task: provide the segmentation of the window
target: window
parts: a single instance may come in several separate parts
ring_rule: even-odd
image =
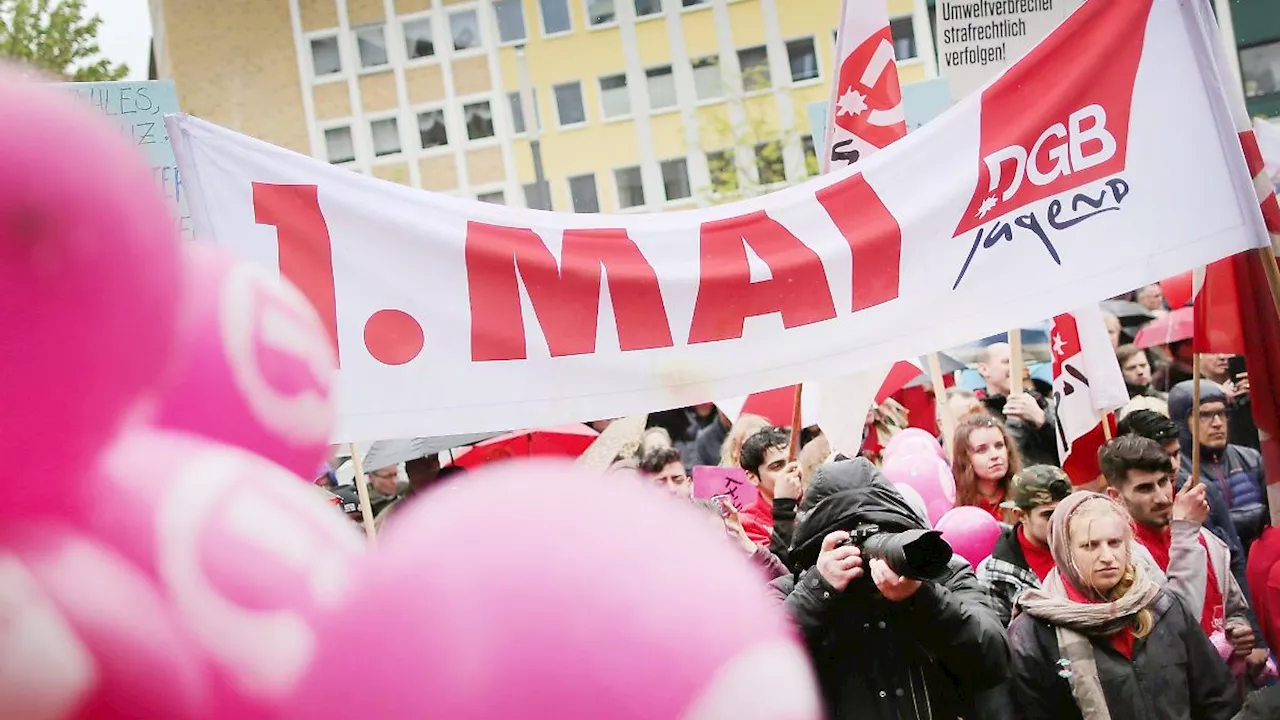
[[[682,6],[686,8],[698,6],[706,4],[710,2],[710,0],[682,0]]]
[[[475,10],[465,10],[450,15],[449,20],[454,50],[461,51],[481,47],[481,36],[477,13]]]
[[[727,193],[735,191],[739,188],[738,174],[732,151],[716,151],[707,153],[708,165],[713,191],[717,193]]]
[[[465,105],[463,109],[464,120],[469,140],[478,140],[491,137],[495,135],[491,107],[488,101]]]
[[[422,112],[418,114],[418,126],[422,150],[448,145],[444,113],[442,109]]]
[[[917,57],[918,53],[915,37],[913,21],[911,16],[892,19],[889,23],[894,43],[895,57],[897,61],[901,61]]]
[[[330,163],[337,164],[353,161],[355,157],[353,139],[350,127],[345,126],[326,130],[325,137],[327,158]]]
[[[572,31],[570,14],[568,6],[568,0],[539,0],[541,13],[544,36]]]
[[[687,167],[687,160],[682,158],[664,161],[660,164],[666,199],[672,201],[688,198],[692,196]]]
[[[419,18],[405,22],[402,26],[405,38],[406,50],[406,57],[411,60],[418,58],[434,56],[434,43],[430,18]]]
[[[568,180],[573,211],[579,213],[598,213],[600,210],[594,173],[571,177]]]
[[[628,116],[631,112],[630,98],[625,74],[599,77],[602,105],[605,118],[610,119]]]
[[[341,72],[341,61],[338,40],[336,36],[323,37],[311,40],[311,47],[313,67],[313,72],[317,77]]]
[[[506,205],[505,194],[503,191],[499,190],[491,192],[478,194],[476,197],[477,201],[499,205]]]
[[[635,16],[639,18],[662,13],[662,5],[661,0],[634,0]]]
[[[569,126],[584,123],[586,119],[581,83],[576,81],[559,85],[553,86],[557,108],[558,117],[560,126]]]
[[[820,174],[820,165],[816,151],[814,137],[811,135],[805,135],[801,138],[804,155],[806,172],[808,176],[815,176]]]
[[[1274,94],[1280,91],[1280,42],[1273,42],[1268,44],[1241,49],[1239,53],[1240,62],[1246,97],[1253,98]]]
[[[692,65],[695,90],[697,99],[701,101],[718,99],[724,95],[724,89],[720,71],[719,60],[718,56],[709,56],[692,61]]]
[[[358,52],[362,69],[382,66],[388,64],[388,55],[383,25],[376,25],[358,28],[354,31],[357,42]]]
[[[526,132],[526,128],[522,102],[522,95],[518,92],[508,93],[514,132],[518,134]],[[536,89],[531,89],[531,92],[533,104],[532,113],[535,125],[538,129],[542,128],[540,120],[540,114],[538,108]]]
[[[781,141],[772,141],[755,145],[755,155],[760,185],[768,185],[786,181],[782,147]]]
[[[643,206],[645,202],[641,171],[637,165],[631,167],[615,169],[614,174],[618,193],[619,205],[623,209]]]
[[[549,184],[544,180],[539,188],[539,183],[531,183],[523,185],[522,188],[525,198],[526,207],[532,209],[551,210]]]
[[[602,25],[615,22],[616,18],[615,5],[615,0],[586,0],[587,12],[589,24],[593,26]]]
[[[771,86],[771,78],[767,50],[764,46],[755,47],[739,50],[738,55],[744,90],[748,92],[767,89]]]
[[[789,41],[786,44],[790,67],[791,78],[793,82],[798,82],[813,79],[819,76],[816,52],[813,37]]]
[[[673,107],[677,104],[677,93],[672,69],[669,65],[646,70],[646,74],[650,105],[650,110],[657,110]]]
[[[398,132],[398,124],[395,118],[371,121],[370,127],[373,143],[374,156],[382,156],[396,154],[401,152],[401,144]]]
[[[496,18],[500,42],[507,43],[525,40],[527,36],[523,14],[523,0],[497,0],[493,5]]]

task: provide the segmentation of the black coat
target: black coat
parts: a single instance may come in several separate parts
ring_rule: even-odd
[[[824,470],[845,474],[853,489],[839,491],[817,505],[796,529],[791,558],[804,572],[775,580],[770,587],[784,603],[799,628],[816,671],[830,718],[859,720],[974,717],[974,697],[1006,680],[1008,669],[1008,652],[1004,632],[983,588],[967,563],[955,557],[942,580],[925,583],[912,597],[898,604],[882,598],[866,576],[841,593],[832,589],[814,568],[821,539],[835,529],[848,529],[859,522],[873,521],[889,532],[922,527],[911,508],[869,462],[860,458],[824,466]]]
[[[1149,636],[1136,641],[1132,661],[1119,654],[1105,641],[1094,642],[1095,662],[1112,720],[1231,720],[1242,706],[1234,679],[1193,616],[1168,591],[1161,590],[1152,607],[1156,622]],[[1067,680],[1058,674],[1061,655],[1053,627],[1022,612],[1009,627],[1009,643],[1013,658],[1012,694],[1024,720],[1078,720],[1082,717]]]

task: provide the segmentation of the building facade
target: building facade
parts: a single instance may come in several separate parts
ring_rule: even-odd
[[[1251,115],[1265,117],[1280,116],[1280,0],[1231,0],[1230,4],[1233,27],[1238,50],[1239,66],[1247,104]]]
[[[518,55],[523,54],[552,208],[563,211],[602,212],[654,211],[706,204],[804,179],[817,170],[807,111],[809,103],[827,99],[834,69],[834,36],[841,0],[161,0],[152,0],[155,74],[175,81],[183,111],[263,140],[374,176],[416,187],[513,205],[541,205],[523,109]],[[936,75],[925,0],[887,0],[904,84]]]

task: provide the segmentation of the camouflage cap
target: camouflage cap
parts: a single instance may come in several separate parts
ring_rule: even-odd
[[[1006,500],[1001,507],[1028,510],[1048,504],[1059,502],[1072,492],[1072,485],[1068,476],[1061,468],[1049,465],[1036,465],[1025,468],[1013,478],[1010,483]]]

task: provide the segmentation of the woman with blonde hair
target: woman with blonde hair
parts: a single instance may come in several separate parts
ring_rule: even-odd
[[[720,467],[740,467],[739,463],[742,446],[746,439],[760,430],[771,425],[770,421],[761,416],[747,413],[742,413],[733,424],[721,448]]]
[[[1011,480],[1022,468],[1021,454],[1002,423],[989,415],[973,414],[964,418],[957,428],[953,442],[952,469],[956,487],[956,506],[975,506],[987,511],[999,521],[1005,521],[1003,504]]]
[[[1102,494],[1078,490],[1062,501],[1050,519],[1050,547],[1055,565],[1040,588],[1024,592],[1016,602],[1021,610],[1007,630],[1012,660],[1011,687],[1014,701],[1025,720],[1230,720],[1241,708],[1240,698],[1229,671],[1193,616],[1178,599],[1159,586],[1157,573],[1139,557],[1128,512],[1118,502]]]

